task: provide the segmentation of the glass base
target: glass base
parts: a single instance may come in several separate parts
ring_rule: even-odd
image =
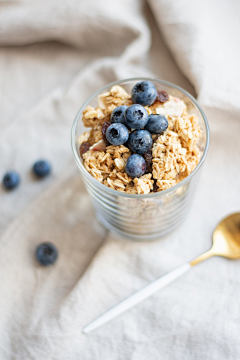
[[[143,235],[126,232],[119,229],[110,224],[107,220],[103,218],[99,212],[100,211],[95,211],[95,214],[98,221],[108,230],[121,237],[122,238],[133,241],[140,242],[147,242],[159,240],[171,234],[176,231],[177,227],[178,229],[182,223],[177,223],[173,226],[167,231],[163,232],[159,232],[155,234],[151,234],[150,236],[145,234]]]

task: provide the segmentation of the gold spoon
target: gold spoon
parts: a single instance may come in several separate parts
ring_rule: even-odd
[[[240,213],[235,213],[222,220],[217,226],[213,234],[213,244],[211,249],[189,262],[184,264],[172,271],[162,276],[120,303],[82,329],[84,333],[88,333],[93,330],[102,325],[153,294],[158,290],[170,283],[183,274],[193,266],[213,256],[221,256],[230,259],[240,259]]]
[[[222,220],[217,226],[213,234],[213,243],[212,248],[208,251],[199,256],[190,262],[190,265],[193,266],[213,256],[220,256],[225,257],[231,259],[240,259],[240,213],[236,213],[231,215],[230,215]]]

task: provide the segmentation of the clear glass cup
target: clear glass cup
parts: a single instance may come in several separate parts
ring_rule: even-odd
[[[181,88],[165,81],[146,78],[132,78],[112,83],[100,89],[91,96],[82,106],[77,114],[72,127],[71,141],[74,158],[79,168],[87,190],[89,194],[95,209],[97,219],[101,222],[104,227],[125,238],[137,241],[150,241],[163,237],[172,232],[183,222],[187,215],[190,207],[204,161],[205,161],[209,145],[209,128],[206,116],[196,100],[187,92]],[[82,122],[82,113],[87,106],[96,107],[98,95],[103,92],[108,91],[114,85],[120,85],[130,93],[135,83],[143,80],[147,80],[153,82],[158,90],[164,90],[169,94],[177,97],[183,100],[186,104],[188,109],[188,113],[197,115],[199,124],[202,131],[202,136],[197,144],[201,150],[201,158],[196,168],[183,180],[171,188],[155,193],[146,194],[140,195],[123,193],[112,189],[100,183],[91,176],[84,167],[79,152],[78,137],[85,131]]]

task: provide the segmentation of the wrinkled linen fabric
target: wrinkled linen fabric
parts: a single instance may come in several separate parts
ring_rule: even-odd
[[[83,335],[81,329],[95,318],[151,281],[210,248],[212,231],[219,220],[226,215],[239,209],[240,180],[239,175],[240,129],[238,71],[240,56],[238,43],[239,15],[237,2],[200,2],[149,0],[149,8],[141,0],[112,2],[107,0],[89,1],[0,2],[0,101],[1,107],[0,130],[0,177],[9,169],[15,169],[21,173],[21,186],[13,192],[0,191],[0,290],[0,359],[65,359],[143,360],[167,359],[228,360],[240,358],[239,333],[239,276],[240,262],[217,258],[202,263],[178,280],[132,309],[88,335]],[[209,120],[211,132],[211,145],[191,211],[185,223],[170,237],[153,242],[138,243],[120,239],[109,233],[95,220],[92,207],[71,153],[70,142],[70,128],[77,110],[92,92],[111,81],[132,76],[154,76],[173,82],[194,93],[193,86]],[[35,260],[36,245],[49,240],[58,246],[59,257],[55,265],[43,268]],[[31,173],[31,165],[39,158],[49,159],[54,167],[50,177],[42,181],[36,180]]]
[[[194,4],[187,0],[181,0],[176,2],[165,0],[149,0],[154,14],[168,45],[172,52],[182,72],[184,73],[194,86],[198,95],[198,99],[201,104],[222,109],[239,114],[240,110],[240,88],[236,85],[240,83],[239,58],[239,43],[238,36],[240,33],[240,2],[236,0],[225,1],[212,0],[194,1]]]

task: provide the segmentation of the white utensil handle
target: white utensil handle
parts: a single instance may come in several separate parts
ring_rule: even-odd
[[[182,265],[174,270],[164,275],[151,283],[135,293],[131,296],[124,300],[120,303],[93,321],[81,330],[85,333],[88,333],[93,330],[104,324],[117,316],[140,302],[150,296],[157,291],[172,282],[190,269],[191,265],[188,263]]]

